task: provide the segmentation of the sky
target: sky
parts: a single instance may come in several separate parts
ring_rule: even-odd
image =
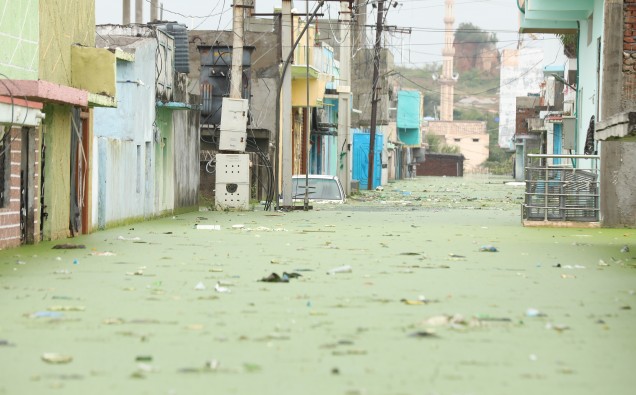
[[[390,7],[386,17],[386,25],[408,28],[412,28],[412,34],[393,33],[388,36],[385,44],[393,50],[395,63],[408,67],[421,67],[428,63],[441,62],[442,58],[441,52],[444,38],[444,0],[397,0],[397,7]],[[560,42],[553,35],[518,35],[518,11],[515,0],[455,0],[455,29],[461,22],[469,22],[484,30],[497,34],[500,49],[517,47],[521,37],[525,46],[543,48],[544,52],[545,66],[564,64]],[[160,0],[164,7],[163,19],[184,23],[191,29],[231,30],[232,0]],[[96,0],[96,24],[122,23],[122,0]],[[255,13],[272,13],[275,7],[281,7],[282,0],[256,0]],[[329,1],[323,7],[324,18],[338,19],[339,2]],[[308,4],[311,13],[315,5],[315,1],[297,0],[292,4],[297,11],[304,13]],[[148,22],[150,15],[150,0],[144,0],[144,22]],[[368,16],[368,24],[374,23],[376,18],[374,13]],[[131,17],[134,22],[134,5],[137,0],[129,0],[132,4]],[[369,6],[370,11],[376,11]]]

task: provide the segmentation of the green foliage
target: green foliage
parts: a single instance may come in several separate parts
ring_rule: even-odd
[[[484,44],[482,46],[489,46],[493,44],[495,45],[498,41],[496,33],[490,33],[481,29],[477,26],[470,23],[461,23],[456,30],[455,35],[455,43],[469,43]]]
[[[576,58],[577,54],[577,46],[578,36],[574,32],[570,34],[557,34],[557,36],[560,40],[563,46],[565,55],[570,58]]]
[[[429,146],[428,151],[434,153],[459,154],[460,150],[458,146],[455,146],[446,144],[442,137],[437,135],[427,134],[425,137],[427,145]]]

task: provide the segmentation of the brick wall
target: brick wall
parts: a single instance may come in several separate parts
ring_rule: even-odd
[[[623,101],[626,103],[632,103],[632,108],[627,108],[627,110],[632,110],[636,99],[636,0],[624,0],[623,9],[624,18],[623,39]]]
[[[463,176],[463,165],[464,157],[461,155],[443,154],[427,153],[424,162],[417,163],[416,172],[417,176]]]
[[[8,170],[5,177],[5,181],[9,190],[4,203],[4,207],[0,208],[0,248],[14,247],[20,245],[21,240],[20,225],[20,178],[21,156],[21,132],[19,128],[13,128],[10,130],[9,145],[4,154],[7,158],[1,156],[0,160],[4,160],[9,159],[6,163]]]
[[[21,192],[22,133],[20,128],[13,128],[10,130],[9,147],[5,153],[8,160],[7,164],[8,171],[5,177],[8,189],[9,188],[4,207],[0,208],[0,249],[15,247],[21,244],[20,206]],[[34,231],[33,240],[37,242],[39,239],[40,230],[39,219],[40,214],[39,209],[39,149],[35,149],[34,178],[33,182],[34,190],[33,204],[34,210]],[[39,148],[39,136],[35,130],[31,129],[29,133],[35,133],[34,139],[35,146]]]

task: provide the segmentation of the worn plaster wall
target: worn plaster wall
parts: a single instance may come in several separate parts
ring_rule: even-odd
[[[170,211],[174,208],[174,182],[175,178],[174,163],[174,150],[173,121],[173,110],[162,108],[156,109],[156,124],[158,136],[154,146],[155,168],[155,201],[158,214],[164,213]]]
[[[47,215],[43,225],[43,239],[48,240],[54,240],[70,236],[69,228],[70,208],[70,164],[71,106],[47,104],[42,111],[47,114],[46,118],[43,123],[43,143],[45,147],[44,176],[44,205],[42,209]]]
[[[174,157],[174,208],[177,209],[194,207],[198,205],[199,186],[200,182],[199,163],[199,152],[200,148],[199,129],[199,113],[196,111],[176,111],[173,115]]]
[[[603,141],[601,147],[601,182],[600,186],[602,193],[601,202],[602,224],[606,227],[636,227],[636,188],[636,171],[636,141],[615,140],[617,141]]]
[[[0,32],[2,39],[0,39],[0,72],[12,79],[23,79],[34,80],[38,78],[39,54],[39,13],[38,0],[0,0]]]
[[[75,45],[71,47],[72,75],[72,83],[73,87],[95,93],[111,96],[115,96],[116,92],[116,80],[115,76],[116,66],[115,54],[106,49],[94,48]]]
[[[98,153],[93,159],[92,183],[94,192],[92,197],[93,209],[93,225],[101,228],[130,220],[152,217],[156,212],[155,194],[154,147],[155,98],[156,92],[154,87],[155,75],[155,55],[157,47],[156,41],[152,39],[146,39],[136,42],[134,62],[117,60],[117,81],[142,81],[143,85],[132,82],[118,82],[117,92],[118,108],[96,108],[94,112],[94,137],[93,150]]]
[[[71,45],[78,44],[93,47],[95,43],[95,11],[94,0],[58,0],[54,1],[39,1],[40,27],[40,55],[39,78],[45,80],[72,87],[71,62]]]

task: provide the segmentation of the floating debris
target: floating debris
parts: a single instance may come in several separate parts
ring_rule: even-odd
[[[96,251],[91,253],[92,256],[116,256],[116,254],[112,252],[107,251],[103,252],[98,252]]]
[[[66,244],[58,244],[52,247],[52,249],[83,249],[87,248],[84,246],[86,245],[65,243]]]
[[[352,267],[349,265],[344,265],[332,269],[327,272],[328,275],[331,275],[339,273],[351,273],[352,271]]]
[[[426,330],[422,330],[414,332],[410,334],[409,333],[409,337],[422,338],[433,338],[437,337],[437,335],[434,330],[428,329],[424,329]]]
[[[52,364],[66,364],[72,362],[73,358],[72,356],[68,355],[61,354],[55,353],[45,353],[41,355],[41,359],[45,362]]]
[[[498,250],[495,246],[489,245],[484,245],[480,247],[479,251],[482,252],[498,252]]]
[[[71,312],[84,311],[86,307],[82,306],[52,306],[48,308],[49,313],[50,312]]]
[[[194,288],[196,290],[205,290],[206,288],[206,287],[202,282],[198,282]]]
[[[221,286],[219,282],[217,282],[217,283],[215,286],[215,291],[219,293],[230,293],[231,291],[229,288]]]

